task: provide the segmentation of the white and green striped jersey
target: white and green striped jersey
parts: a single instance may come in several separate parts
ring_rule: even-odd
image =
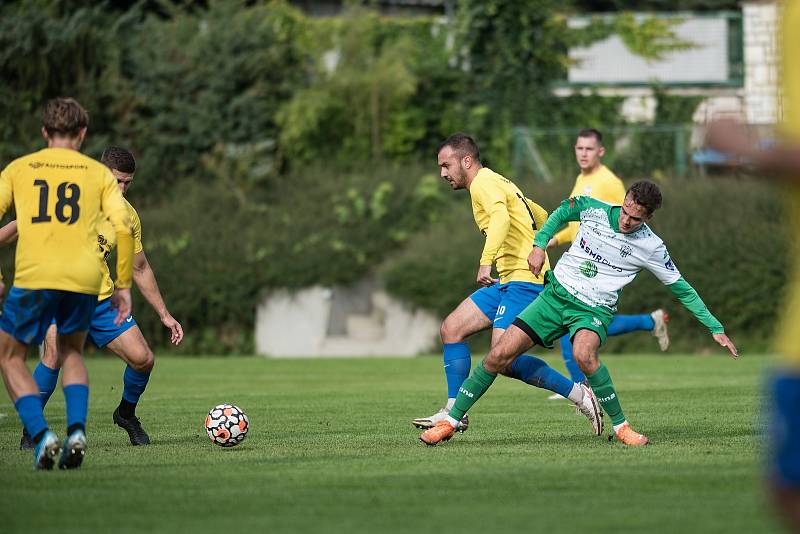
[[[565,200],[553,213],[534,239],[534,245],[544,249],[555,232],[567,222],[580,221],[580,229],[570,248],[561,257],[553,270],[554,279],[579,301],[592,307],[605,307],[615,313],[620,292],[643,269],[649,270],[664,284],[669,287],[681,302],[705,325],[714,333],[722,333],[724,329],[717,319],[710,313],[695,291],[683,278],[671,258],[663,241],[645,224],[634,232],[627,234],[619,231],[619,213],[621,208],[589,197],[576,197]]]

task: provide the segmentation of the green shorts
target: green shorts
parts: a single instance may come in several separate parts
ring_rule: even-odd
[[[587,329],[596,333],[600,337],[601,345],[605,343],[608,327],[613,319],[613,314],[610,310],[600,307],[594,308],[578,300],[559,284],[552,274],[547,272],[547,284],[541,294],[519,314],[513,324],[526,332],[531,339],[547,348],[553,348],[554,342],[569,332],[571,340],[579,329]]]

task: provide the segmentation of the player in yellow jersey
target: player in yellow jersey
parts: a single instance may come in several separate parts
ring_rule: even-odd
[[[547,211],[526,198],[514,183],[482,165],[478,148],[473,139],[465,134],[458,133],[449,137],[440,145],[437,155],[441,175],[454,190],[467,189],[470,194],[475,222],[486,239],[475,279],[482,287],[460,303],[442,323],[441,332],[448,399],[444,408],[431,416],[414,419],[411,423],[418,428],[430,428],[446,418],[471,367],[471,358],[466,339],[473,334],[491,327],[493,346],[523,309],[538,296],[544,286],[544,271],[538,276],[531,273],[527,261],[536,232],[547,220]],[[502,374],[554,392],[570,399],[589,420],[595,433],[602,433],[602,413],[591,389],[566,378],[535,356],[521,355]],[[463,432],[468,427],[469,421],[465,413],[456,428]],[[492,278],[492,265],[497,267],[499,279]]]
[[[113,421],[127,432],[132,445],[146,445],[151,441],[135,414],[136,406],[147,385],[154,362],[154,356],[134,318],[129,315],[121,325],[114,324],[114,313],[109,300],[114,288],[110,273],[105,261],[115,244],[114,233],[110,221],[106,220],[99,225],[98,252],[103,256],[103,286],[89,327],[88,338],[99,347],[107,347],[127,364],[124,372],[122,397],[112,416]],[[171,343],[178,345],[183,337],[183,329],[168,311],[161,294],[154,274],[146,257],[141,240],[141,223],[137,212],[126,199],[125,203],[131,217],[134,242],[133,279],[141,293],[158,314],[164,326],[171,330]],[[56,326],[51,326],[48,330],[41,361],[33,372],[33,376],[38,386],[43,407],[47,403],[56,386],[61,365],[56,346]],[[121,192],[125,195],[133,181],[136,169],[136,160],[127,149],[113,146],[106,149],[101,156],[101,162],[109,168],[116,179]],[[32,448],[33,444],[30,436],[24,430],[20,448]],[[0,243],[5,232],[5,226],[0,232]]]
[[[575,146],[575,157],[581,172],[577,177],[570,197],[585,196],[597,199],[612,205],[622,205],[626,194],[625,186],[619,178],[601,162],[606,150],[602,141],[602,133],[593,128],[585,128],[578,133]],[[650,331],[657,339],[661,350],[666,351],[669,345],[669,341],[667,325],[668,315],[663,309],[658,309],[649,314],[629,315],[616,315],[609,326],[608,335],[615,336],[637,331]],[[586,379],[575,360],[569,336],[565,335],[560,340],[562,356],[572,379],[577,382],[582,382]],[[549,241],[548,247],[571,244],[577,234],[580,222],[570,222]],[[550,399],[561,398],[557,394]]]
[[[130,314],[133,244],[128,211],[114,178],[108,168],[78,151],[86,135],[89,115],[74,99],[58,98],[48,102],[44,111],[42,133],[47,143],[46,148],[13,161],[0,174],[0,218],[14,203],[18,227],[14,282],[5,301],[0,322],[0,367],[10,397],[25,428],[34,440],[34,468],[51,470],[62,445],[46,423],[36,383],[24,363],[29,344],[40,344],[53,318],[59,329],[58,343],[61,350],[64,373],[62,383],[66,404],[68,436],[58,461],[61,468],[69,469],[81,466],[86,448],[85,428],[88,408],[88,375],[82,359],[82,350],[101,285],[101,260],[97,252],[97,221],[102,217],[112,220],[118,244],[117,285],[112,300],[117,311],[115,320],[119,325]]]
[[[776,339],[776,347],[780,356],[779,363],[770,384],[771,405],[768,477],[773,501],[791,530],[800,532],[800,230],[800,124],[800,62],[797,55],[800,51],[800,0],[788,0],[783,3],[781,35],[783,102],[782,140],[778,143],[767,147],[741,125],[728,120],[715,122],[709,126],[707,142],[710,146],[740,158],[749,165],[767,172],[766,176],[780,181],[783,188],[782,195],[786,201],[789,227],[794,229],[789,248],[789,257],[792,261],[783,311]]]

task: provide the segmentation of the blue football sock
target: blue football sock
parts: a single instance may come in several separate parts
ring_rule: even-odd
[[[43,413],[42,404],[39,395],[26,395],[18,398],[14,404],[23,425],[31,437],[36,437],[49,429]]]
[[[150,376],[150,372],[139,372],[135,370],[130,366],[126,366],[123,379],[124,385],[122,398],[126,401],[132,404],[137,404],[147,385]]]
[[[587,379],[581,370],[574,358],[571,341],[569,334],[566,334],[560,338],[561,352],[563,360],[572,380],[575,382],[580,383]]]
[[[558,393],[566,398],[572,390],[574,382],[562,375],[542,360],[537,357],[525,354],[516,358],[512,364],[512,377],[518,379],[531,385]]]
[[[57,385],[60,368],[52,369],[40,362],[33,371],[33,377],[39,389],[42,408],[44,408],[55,389]]]
[[[63,388],[66,405],[67,427],[70,432],[77,427],[85,431],[88,411],[88,403],[89,389],[87,385],[83,384],[71,384]]]
[[[642,314],[638,315],[619,315],[615,316],[608,328],[608,336],[615,336],[624,334],[635,331],[651,331],[656,327],[652,318],[649,314]]]
[[[471,359],[468,345],[463,341],[458,343],[445,343],[443,346],[443,354],[444,368],[447,382],[448,398],[457,398],[460,386],[469,375],[471,368]]]

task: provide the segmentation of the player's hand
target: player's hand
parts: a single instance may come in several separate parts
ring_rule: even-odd
[[[539,276],[543,267],[545,259],[545,251],[541,248],[535,245],[527,259],[529,267],[531,271],[534,275]]]
[[[491,265],[480,265],[477,274],[477,282],[484,286],[489,286],[493,284],[498,282],[498,279],[492,278],[491,275]]]
[[[738,358],[739,354],[735,346],[725,333],[719,334],[713,334],[713,338],[719,345],[728,349],[730,353],[733,358]]]
[[[554,238],[552,238],[548,241],[547,246],[548,249],[553,247],[557,246],[557,240]]]
[[[117,314],[114,323],[118,326],[122,324],[131,314],[132,308],[132,301],[130,288],[116,288],[113,293],[111,299],[112,308],[117,310]]]
[[[179,322],[172,317],[167,311],[161,318],[162,324],[166,327],[171,330],[171,343],[176,346],[180,344],[184,336],[182,327]]]

